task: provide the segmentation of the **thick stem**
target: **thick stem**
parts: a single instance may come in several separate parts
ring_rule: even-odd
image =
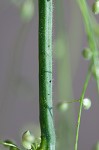
[[[41,144],[40,149],[49,150],[55,150],[55,134],[53,120],[53,115],[52,96],[52,21],[53,15],[52,0],[39,0],[39,100],[40,118],[41,136]]]

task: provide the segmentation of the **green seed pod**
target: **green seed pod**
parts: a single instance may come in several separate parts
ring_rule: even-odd
[[[20,12],[21,13],[21,17],[24,21],[28,21],[27,22],[31,20],[34,14],[34,5],[33,0],[27,0],[22,4]]]
[[[31,135],[30,131],[26,131],[22,136],[22,141],[29,142],[29,143],[33,143],[35,138],[33,137],[35,136]]]
[[[83,105],[84,109],[88,110],[91,106],[91,100],[87,98],[83,99]]]
[[[92,57],[92,52],[89,48],[85,48],[82,52],[83,57],[87,60],[90,60]]]
[[[57,105],[57,107],[58,109],[63,112],[68,110],[69,105],[67,103],[61,102]]]
[[[99,0],[96,0],[96,3],[95,1],[92,7],[92,10],[94,14],[99,14]]]

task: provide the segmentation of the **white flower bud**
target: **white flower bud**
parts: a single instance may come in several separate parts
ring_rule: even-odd
[[[22,143],[23,147],[29,150],[32,148],[32,144],[28,142],[24,141],[22,141]]]
[[[96,3],[95,1],[92,7],[92,9],[93,13],[98,14],[99,14],[99,0],[96,0]]]
[[[35,138],[33,137],[35,136],[31,135],[30,131],[26,131],[22,136],[22,140],[30,143],[33,143]]]
[[[91,106],[91,100],[87,98],[83,99],[83,105],[84,109],[88,110]]]
[[[22,143],[23,147],[29,150],[30,148],[31,150],[32,144],[33,143],[35,138],[33,137],[35,136],[31,135],[30,131],[26,131],[22,136]]]

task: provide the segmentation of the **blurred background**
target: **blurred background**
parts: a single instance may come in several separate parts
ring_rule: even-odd
[[[39,116],[39,112],[38,79],[38,0],[0,0],[0,139],[4,140],[7,139],[11,139],[21,147],[21,137],[23,132],[27,130],[31,131],[35,137],[40,137]],[[70,101],[74,99],[78,99],[80,98],[87,71],[89,62],[83,59],[82,55],[81,55],[83,48],[87,47],[87,41],[82,16],[76,0],[54,0],[53,5],[54,9],[53,26],[53,96],[55,125],[57,142],[56,149],[59,150],[74,150],[75,135],[79,105],[78,103],[70,104],[68,109],[63,112],[57,109],[56,106],[58,102]],[[93,150],[94,145],[99,141],[99,94],[97,88],[96,82],[92,76],[86,93],[86,97],[89,97],[92,101],[92,105],[91,109],[87,111],[83,110],[81,121],[80,133],[79,138],[79,150]],[[95,0],[87,0],[90,8]],[[1,147],[0,149],[4,150],[7,148]],[[97,32],[97,37],[99,36],[99,32]],[[99,30],[97,27],[97,31]]]

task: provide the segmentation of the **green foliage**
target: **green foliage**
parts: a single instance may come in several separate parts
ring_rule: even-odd
[[[97,142],[93,149],[94,150],[99,150],[99,142]]]
[[[23,20],[27,22],[29,22],[32,18],[34,14],[34,4],[33,0],[26,0],[21,6],[20,10],[20,14],[22,19]]]

